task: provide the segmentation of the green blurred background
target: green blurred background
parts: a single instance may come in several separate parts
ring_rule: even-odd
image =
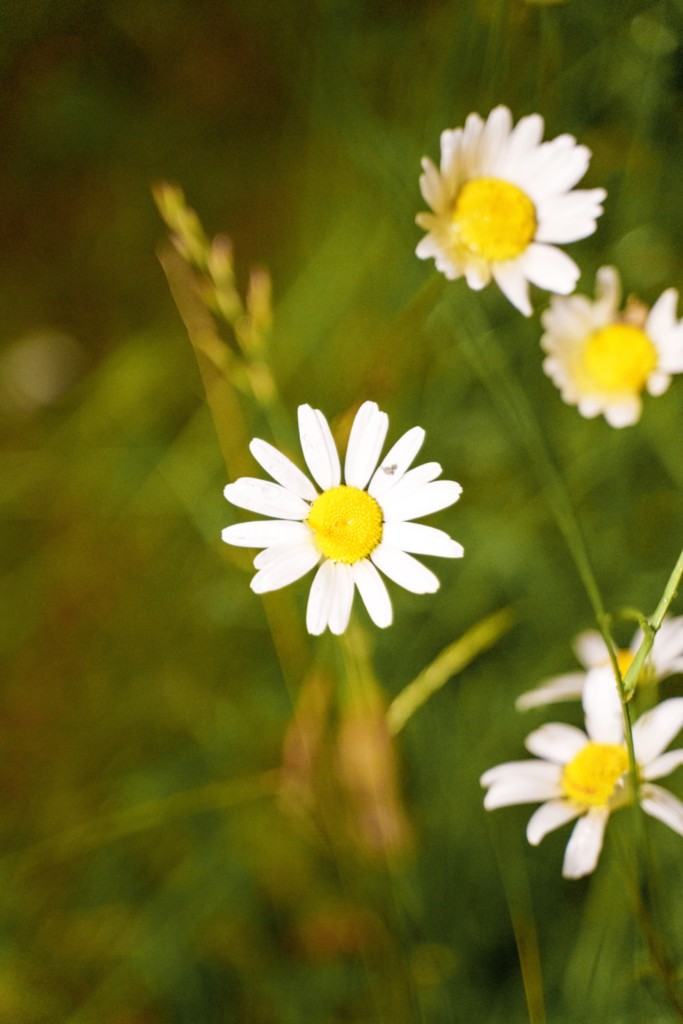
[[[559,877],[566,829],[531,851],[523,840],[528,808],[484,814],[478,776],[493,763],[521,757],[525,733],[548,717],[579,722],[577,708],[518,716],[513,698],[547,675],[573,669],[571,638],[592,623],[590,607],[530,466],[458,343],[462,331],[498,331],[511,379],[520,380],[567,477],[607,606],[653,609],[681,547],[683,384],[646,403],[641,424],[618,433],[567,408],[541,370],[538,316],[526,322],[492,288],[477,294],[454,282],[431,307],[412,302],[434,273],[416,259],[419,159],[437,155],[439,131],[504,101],[516,117],[541,111],[549,138],[568,130],[594,151],[584,187],[606,186],[609,196],[596,236],[569,248],[583,269],[580,290],[592,293],[595,268],[610,261],[645,302],[683,281],[681,177],[683,173],[683,3],[579,0],[544,6],[513,0],[1,0],[0,371],[2,578],[0,1022],[8,1024],[277,1024],[363,1022],[524,1022],[528,1018],[510,914],[531,950],[539,945],[549,1018],[554,1024],[671,1021],[631,915],[618,849],[628,827],[616,817],[596,877],[570,884]],[[276,795],[273,772],[293,759],[290,723],[302,691],[325,704],[339,668],[333,642],[303,635],[306,582],[263,602],[248,589],[249,561],[220,544],[220,529],[236,517],[221,495],[226,476],[192,351],[154,252],[165,233],[149,190],[158,179],[179,182],[209,231],[231,234],[242,288],[251,265],[268,265],[274,281],[273,365],[286,407],[309,401],[337,419],[368,397],[390,413],[390,440],[418,422],[428,430],[425,454],[464,486],[463,499],[437,522],[466,546],[465,560],[437,566],[443,587],[435,598],[394,591],[395,627],[370,632],[376,675],[388,701],[464,630],[498,608],[514,607],[515,627],[412,718],[397,741],[399,816],[411,838],[397,850],[373,852],[353,830],[334,762],[335,715],[310,714],[325,734],[312,806]],[[655,907],[676,964],[683,955],[681,840],[656,822],[650,829]],[[241,431],[274,440],[257,410],[241,397]]]

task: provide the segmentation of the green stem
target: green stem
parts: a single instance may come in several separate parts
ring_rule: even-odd
[[[642,622],[643,640],[631,666],[623,679],[618,663],[615,645],[609,629],[610,618],[606,612],[580,527],[564,480],[554,461],[538,423],[524,393],[507,370],[505,357],[493,331],[479,331],[478,345],[469,334],[464,336],[465,354],[486,388],[503,419],[507,422],[529,456],[547,501],[579,574],[594,612],[597,623],[608,650],[621,701],[630,778],[634,796],[633,808],[637,850],[644,851],[644,829],[643,814],[639,799],[639,777],[635,753],[629,703],[643,664],[653,645],[655,636],[683,578],[683,550],[680,555],[655,612],[649,621]],[[661,941],[651,922],[645,902],[641,897],[638,904],[637,914],[652,960],[679,1020],[683,1020],[683,1006]]]
[[[682,550],[665,588],[664,593],[650,621],[651,627],[656,631],[659,629],[672,601],[676,595],[683,575],[683,550]]]
[[[683,552],[682,550],[655,611],[650,619],[641,621],[641,626],[643,633],[643,638],[623,681],[626,701],[630,700],[635,690],[641,670],[653,646],[656,635],[669,608],[673,599],[676,595],[683,575]]]
[[[564,480],[554,461],[539,425],[522,390],[508,371],[504,354],[493,331],[486,331],[475,343],[471,336],[463,334],[465,353],[471,365],[482,381],[502,417],[507,421],[532,462],[543,493],[579,575],[594,613],[598,626],[607,646],[613,666],[617,670],[615,646],[607,625],[609,620],[590,561],[584,539]]]
[[[470,333],[463,332],[461,337],[467,358],[489,393],[501,416],[507,421],[518,440],[529,456],[549,507],[583,584],[608,652],[621,701],[625,736],[631,780],[636,796],[638,791],[638,773],[633,741],[632,728],[625,688],[618,663],[616,649],[609,627],[609,618],[591,564],[584,538],[567,488],[524,392],[506,366],[506,359],[495,332],[478,326],[476,343]]]
[[[630,860],[623,855],[627,852],[621,847],[620,869],[623,876],[623,890],[626,894],[632,910],[639,924],[652,963],[661,980],[662,985],[678,1021],[683,1022],[683,1000],[679,991],[676,968],[669,959],[663,939],[655,923],[650,909],[651,897],[648,871],[644,874],[642,887],[633,877],[630,867]]]

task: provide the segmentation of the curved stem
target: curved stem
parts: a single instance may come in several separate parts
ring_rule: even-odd
[[[616,648],[609,627],[610,618],[606,611],[588,553],[585,541],[565,482],[557,466],[524,392],[510,373],[506,372],[506,360],[494,331],[481,331],[476,347],[471,335],[464,331],[461,336],[466,357],[486,388],[499,411],[530,458],[543,493],[579,575],[594,613],[598,628],[606,645],[622,706],[624,730],[629,761],[629,771],[637,805],[639,779],[633,743],[632,727],[624,684],[618,664]]]
[[[464,335],[463,347],[468,360],[488,391],[501,416],[508,424],[530,458],[549,506],[575,565],[594,612],[597,624],[608,651],[621,702],[633,800],[633,812],[636,835],[636,849],[644,856],[644,817],[639,798],[639,775],[635,753],[629,703],[641,668],[652,647],[657,632],[683,578],[683,551],[680,555],[651,620],[642,623],[643,641],[627,673],[622,677],[613,640],[609,629],[610,617],[606,611],[589,558],[585,541],[564,480],[552,456],[538,423],[522,389],[505,369],[505,357],[493,331],[480,332],[476,348],[472,336]],[[661,940],[651,920],[645,900],[641,897],[638,902],[637,915],[653,964],[661,979],[668,998],[679,1020],[683,1020],[683,1005]],[[643,882],[647,886],[648,880],[646,871]]]

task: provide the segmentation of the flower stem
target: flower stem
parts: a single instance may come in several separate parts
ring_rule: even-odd
[[[643,811],[639,799],[639,777],[635,753],[629,703],[641,668],[653,645],[655,636],[683,578],[683,550],[651,619],[642,623],[643,640],[631,666],[623,679],[618,664],[615,645],[609,628],[610,618],[606,611],[588,554],[586,544],[566,486],[523,390],[507,370],[505,355],[494,332],[477,325],[479,329],[470,333],[462,332],[461,339],[466,357],[486,388],[499,412],[529,456],[547,501],[583,584],[608,651],[621,702],[633,800],[633,817],[636,834],[636,849],[645,855]],[[652,961],[678,1019],[683,1021],[683,1004],[661,940],[651,921],[646,901],[640,892],[636,912]],[[648,887],[648,874],[644,872],[645,893]]]
[[[676,595],[683,575],[683,551],[681,551],[676,564],[669,578],[662,596],[650,620],[641,621],[641,626],[643,633],[643,639],[625,676],[623,682],[625,694],[625,700],[630,700],[634,693],[641,670],[653,646],[655,637],[669,608],[672,601]]]
[[[598,627],[605,641],[616,674],[617,666],[615,646],[608,627],[609,620],[588,554],[585,542],[564,480],[548,447],[540,427],[522,389],[507,370],[505,357],[494,330],[476,331],[479,336],[475,342],[473,333],[463,332],[461,338],[465,355],[484,385],[503,419],[509,424],[514,434],[530,458],[548,505],[577,570],[594,613]]]
[[[489,329],[481,322],[461,333],[461,343],[466,357],[486,388],[500,415],[509,425],[512,432],[528,455],[548,505],[579,575],[594,613],[598,628],[606,645],[621,702],[625,737],[629,763],[629,771],[638,809],[637,797],[639,781],[633,741],[632,727],[625,688],[618,663],[616,649],[609,627],[610,617],[607,613],[592,567],[583,535],[565,481],[551,453],[539,424],[522,388],[513,375],[508,372],[507,361],[495,331]]]

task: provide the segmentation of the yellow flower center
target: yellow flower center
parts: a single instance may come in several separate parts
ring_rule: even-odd
[[[612,393],[631,392],[641,392],[650,374],[657,366],[657,350],[647,334],[638,326],[628,323],[613,323],[591,334],[586,341],[583,357],[585,370],[592,382],[601,389]]]
[[[525,251],[535,234],[537,226],[535,207],[528,195],[515,185],[500,179],[483,177],[466,182],[458,194],[452,216],[457,235],[458,241],[473,253],[492,261],[503,261],[515,258]]]
[[[367,492],[351,486],[342,485],[323,492],[313,503],[307,522],[314,533],[316,546],[325,557],[332,560],[352,564],[368,556],[381,541],[382,533],[382,511],[378,503]]]
[[[580,805],[593,807],[606,806],[615,791],[617,782],[628,770],[628,757],[626,748],[622,745],[596,743],[591,741],[586,744],[564,768],[561,781],[563,792],[568,799]]]

